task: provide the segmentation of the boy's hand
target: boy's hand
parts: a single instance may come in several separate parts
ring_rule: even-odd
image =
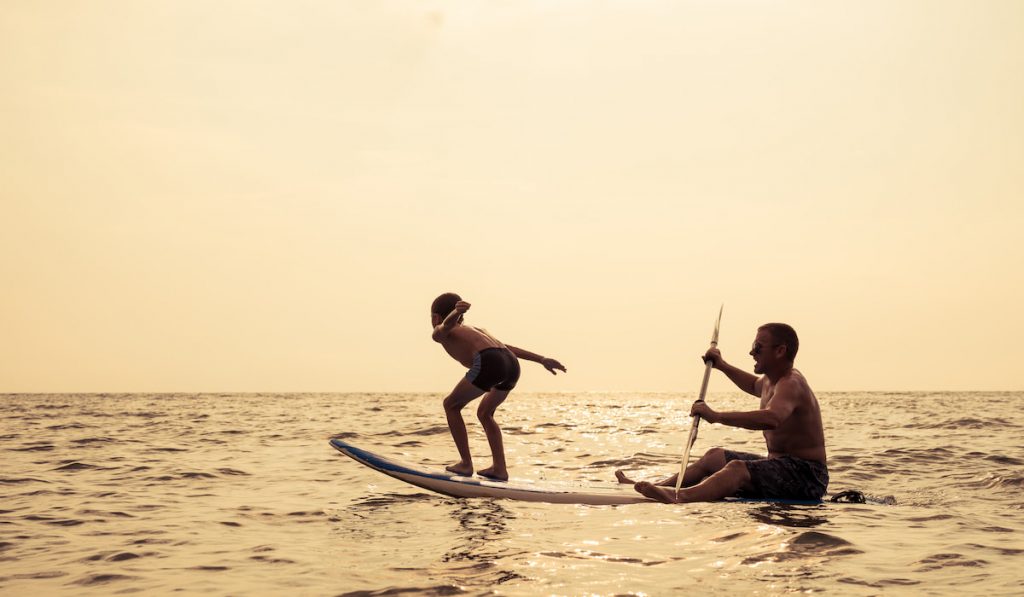
[[[565,368],[560,362],[555,359],[551,358],[543,358],[540,362],[541,365],[545,367],[548,371],[554,375],[556,375],[556,370],[561,370],[562,372],[566,372]]]
[[[469,310],[471,304],[465,301],[458,301],[454,308],[456,312],[462,314]]]

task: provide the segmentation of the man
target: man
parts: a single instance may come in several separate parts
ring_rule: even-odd
[[[450,430],[460,456],[460,462],[446,467],[448,471],[464,476],[473,475],[474,468],[469,446],[468,435],[461,411],[469,402],[483,395],[477,414],[485,432],[492,454],[493,465],[475,472],[479,475],[499,480],[508,480],[508,475],[501,430],[494,418],[495,411],[515,387],[520,375],[519,359],[537,362],[552,374],[567,370],[559,361],[502,342],[483,329],[464,324],[464,315],[471,305],[455,293],[445,293],[434,299],[431,308],[432,339],[443,346],[445,351],[468,370],[445,399],[443,404]]]
[[[806,379],[793,367],[799,344],[796,332],[788,324],[770,323],[759,327],[750,354],[754,359],[754,375],[728,364],[716,348],[709,349],[703,358],[725,374],[740,389],[761,399],[759,410],[740,412],[718,412],[702,401],[693,404],[690,415],[698,415],[707,422],[754,430],[763,430],[767,445],[768,457],[713,447],[684,471],[683,488],[677,494],[675,487],[677,474],[656,484],[641,481],[634,484],[635,489],[646,496],[667,503],[712,501],[731,496],[809,500],[819,500],[825,493],[828,483],[824,435],[819,404]],[[620,471],[615,473],[621,483],[634,483]]]

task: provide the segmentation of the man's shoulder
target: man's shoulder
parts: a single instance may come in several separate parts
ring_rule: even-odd
[[[808,398],[813,395],[806,379],[798,370],[793,369],[777,381],[774,388],[776,393],[782,391],[796,398]]]

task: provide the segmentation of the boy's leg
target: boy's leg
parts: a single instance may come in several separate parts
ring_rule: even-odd
[[[495,410],[505,399],[510,392],[506,390],[491,389],[484,397],[478,407],[477,414],[486,434],[492,454],[493,466],[477,471],[480,475],[507,481],[508,475],[503,446],[502,431],[494,419]]]
[[[467,379],[463,377],[443,402],[449,428],[461,459],[459,463],[445,467],[448,471],[461,475],[473,475],[473,464],[469,448],[468,435],[461,411],[469,402],[483,394],[483,390],[476,387]]]

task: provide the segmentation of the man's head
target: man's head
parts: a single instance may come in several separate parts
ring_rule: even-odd
[[[446,317],[454,310],[457,303],[462,300],[458,294],[452,293],[445,293],[438,296],[433,302],[431,308],[431,315],[432,325],[436,326],[443,322]]]
[[[782,363],[786,366],[792,366],[799,348],[799,341],[795,330],[789,325],[782,323],[768,323],[760,326],[749,354],[754,357],[755,363],[754,372],[760,374],[775,368],[775,364]]]

